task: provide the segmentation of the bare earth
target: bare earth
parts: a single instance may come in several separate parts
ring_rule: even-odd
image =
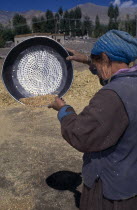
[[[16,209],[21,210],[33,209],[48,210],[64,210],[77,209],[75,202],[79,199],[80,193],[76,192],[75,182],[79,179],[78,185],[81,185],[81,180],[80,175],[76,175],[81,171],[81,158],[82,154],[78,152],[67,144],[62,138],[60,132],[60,125],[56,117],[56,113],[53,111],[30,110],[21,106],[14,108],[10,108],[0,111],[0,166],[1,170],[0,179],[0,210],[12,210]],[[65,189],[61,190],[57,190],[60,184],[64,185]],[[46,183],[46,179],[52,175],[50,183]],[[53,173],[57,173],[55,179]],[[78,186],[79,191],[81,190],[81,186]],[[56,186],[49,186],[54,185]]]
[[[82,162],[82,154],[73,148],[62,138],[60,130],[60,124],[58,120],[56,111],[45,108],[38,108],[34,109],[26,108],[26,106],[21,105],[11,98],[0,81],[0,173],[0,210],[74,210],[78,209],[80,196],[82,187],[82,180],[80,175]],[[75,81],[79,81],[79,74],[74,80],[74,88],[70,89],[69,95],[66,98],[68,102],[75,107],[78,114],[81,111],[96,91],[94,90],[91,94],[87,93],[87,87],[84,91],[85,84],[80,88],[79,86],[80,82],[76,86]],[[87,79],[82,76],[82,80],[87,84],[93,81],[92,87],[96,87],[95,84],[94,79],[87,76]],[[83,93],[79,92],[83,88]],[[78,91],[75,94],[76,87]],[[0,60],[1,64],[4,60]],[[85,99],[83,98],[85,94]]]

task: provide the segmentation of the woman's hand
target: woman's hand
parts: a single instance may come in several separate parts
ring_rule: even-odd
[[[57,111],[59,111],[62,107],[66,105],[66,103],[61,97],[60,99],[57,95],[57,97],[55,97],[55,101],[51,103],[48,107],[48,108],[52,108]]]
[[[80,62],[85,64],[89,64],[88,65],[92,62],[91,61],[90,57],[82,53],[79,53],[78,51],[67,48],[66,47],[67,50],[70,54],[71,55],[67,57],[66,60],[75,61]]]

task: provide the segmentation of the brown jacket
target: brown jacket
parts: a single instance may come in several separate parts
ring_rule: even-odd
[[[100,151],[108,148],[116,144],[118,140],[125,130],[128,125],[128,117],[124,106],[120,98],[114,91],[110,90],[100,90],[90,101],[88,106],[86,106],[82,112],[78,116],[76,113],[68,115],[61,120],[61,130],[63,138],[74,148],[81,152],[91,152]],[[73,109],[72,107],[68,109]]]

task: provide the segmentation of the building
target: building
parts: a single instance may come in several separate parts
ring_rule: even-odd
[[[28,34],[16,35],[14,38],[14,40],[15,46],[21,42],[27,39],[32,38],[38,36],[50,37],[51,38],[62,44],[64,44],[65,37],[64,34],[58,34],[44,33],[31,33],[33,34]]]

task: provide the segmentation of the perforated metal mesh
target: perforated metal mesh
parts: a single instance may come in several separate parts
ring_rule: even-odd
[[[58,94],[63,89],[66,82],[67,74],[67,67],[65,62],[58,52],[57,52],[52,48],[48,46],[38,45],[37,46],[33,46],[28,48],[21,53],[20,53],[15,62],[13,65],[12,74],[12,78],[14,83],[16,87],[20,92],[22,94],[26,97],[31,96],[43,95],[48,94]]]

